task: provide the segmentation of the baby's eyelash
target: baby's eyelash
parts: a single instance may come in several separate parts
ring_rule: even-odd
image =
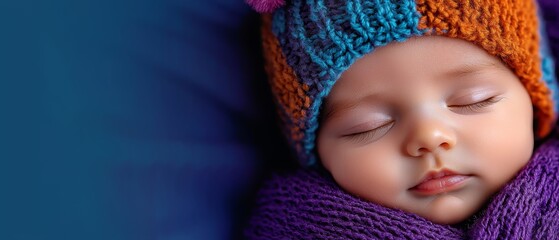
[[[386,134],[392,127],[394,123],[394,121],[390,121],[374,129],[362,132],[351,134],[346,135],[344,136],[357,143],[363,143],[373,141],[378,139]]]
[[[499,98],[495,96],[486,99],[482,101],[470,104],[462,105],[451,105],[448,107],[452,108],[461,109],[461,111],[474,112],[476,112],[493,104],[498,102],[503,98]]]
[[[383,136],[391,129],[394,124],[394,121],[390,121],[376,128],[367,131],[361,132],[345,135],[343,137],[347,138],[357,143],[365,143],[377,140]],[[451,105],[447,107],[451,108],[456,109],[456,111],[468,113],[475,113],[500,101],[502,98],[494,96],[484,100],[470,104],[462,105]]]

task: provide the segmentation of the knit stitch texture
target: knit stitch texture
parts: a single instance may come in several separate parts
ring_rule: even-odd
[[[264,15],[262,31],[266,67],[286,135],[298,156],[301,164],[306,166],[315,164],[317,160],[315,143],[322,103],[328,95],[340,75],[360,57],[392,42],[401,42],[413,37],[428,35],[437,35],[462,39],[473,43],[504,62],[518,77],[530,95],[534,108],[537,136],[542,137],[549,133],[555,121],[559,99],[553,65],[549,52],[541,35],[536,6],[532,0],[505,0],[501,1],[487,0],[380,0],[373,1],[351,0],[344,1],[326,0],[294,0],[288,1],[271,15]]]
[[[492,198],[485,208],[465,222],[457,225],[443,225],[435,224],[416,215],[398,210],[383,207],[374,203],[362,200],[341,190],[328,174],[308,169],[288,174],[277,175],[267,182],[258,195],[255,211],[245,234],[246,239],[559,239],[559,141],[556,137],[540,147],[529,162],[514,179]]]

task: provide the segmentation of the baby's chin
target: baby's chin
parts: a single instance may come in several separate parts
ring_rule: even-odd
[[[444,194],[436,196],[421,209],[414,209],[410,211],[433,222],[439,224],[456,224],[464,221],[469,218],[480,208],[479,204],[473,204],[455,195],[451,194]]]

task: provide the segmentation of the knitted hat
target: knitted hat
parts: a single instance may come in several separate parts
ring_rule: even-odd
[[[545,137],[554,126],[559,100],[553,62],[547,46],[544,29],[538,17],[536,3],[531,0],[291,0],[284,1],[278,0],[247,0],[259,12],[272,12],[263,16],[262,36],[267,71],[286,134],[302,165],[314,165],[317,159],[315,143],[322,103],[342,73],[360,57],[392,42],[400,42],[413,37],[428,35],[438,35],[470,41],[503,61],[515,73],[529,93],[534,109],[536,137]]]

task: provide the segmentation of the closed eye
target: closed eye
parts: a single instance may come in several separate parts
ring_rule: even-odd
[[[390,121],[376,128],[367,131],[349,134],[347,135],[343,135],[344,138],[347,138],[357,143],[367,143],[378,140],[379,139],[385,135],[391,129],[394,124],[394,121]]]
[[[452,109],[453,111],[461,113],[476,113],[483,112],[484,109],[498,102],[502,99],[501,97],[493,96],[481,101],[469,104],[461,105],[449,105],[448,107]]]

